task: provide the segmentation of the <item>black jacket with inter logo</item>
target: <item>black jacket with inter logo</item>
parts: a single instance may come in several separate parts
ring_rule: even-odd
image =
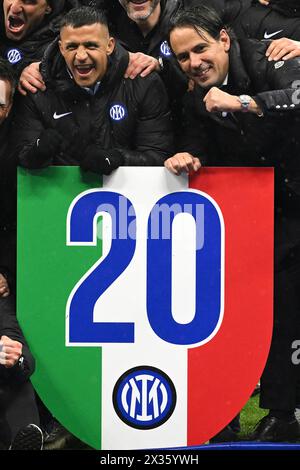
[[[44,129],[55,129],[65,140],[64,149],[55,157],[54,164],[78,165],[84,156],[86,148],[91,144],[95,144],[104,149],[116,149],[122,153],[125,165],[144,166],[162,165],[165,159],[173,153],[173,139],[167,95],[162,82],[155,72],[144,78],[138,77],[133,80],[123,78],[129,59],[127,52],[118,44],[109,59],[108,69],[98,89],[94,95],[89,94],[86,90],[76,85],[69,73],[64,60],[58,51],[57,41],[46,52],[41,69],[47,88],[46,92],[39,92],[20,99],[15,115],[13,130],[13,136],[19,161],[22,166],[32,168],[34,163],[30,160],[31,150]]]
[[[246,94],[252,96],[263,111],[264,117],[259,117],[251,113],[236,112],[232,113],[208,113],[203,100],[208,90],[196,86],[194,92],[186,94],[182,136],[180,151],[187,151],[199,157],[202,162],[212,166],[274,166],[276,177],[276,192],[280,200],[286,207],[292,207],[293,200],[300,209],[300,140],[299,136],[300,114],[300,58],[285,61],[269,62],[265,56],[265,52],[268,44],[255,40],[246,39],[238,41],[233,41],[230,49],[228,83],[223,91],[235,96]]]
[[[31,63],[41,61],[44,53],[49,44],[59,35],[59,26],[64,13],[70,9],[79,5],[78,0],[54,0],[51,5],[52,6],[52,10],[51,14],[47,15],[39,26],[27,36],[19,41],[10,40],[6,37],[4,24],[3,7],[3,1],[0,0],[0,56],[10,62],[15,69],[17,74],[20,74],[25,67]]]

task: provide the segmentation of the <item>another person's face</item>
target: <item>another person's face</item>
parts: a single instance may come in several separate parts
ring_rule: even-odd
[[[119,0],[119,2],[126,11],[129,18],[135,21],[144,21],[148,19],[155,9],[160,2],[160,0]]]
[[[216,40],[205,31],[201,31],[201,35],[192,27],[180,27],[173,30],[170,36],[170,43],[181,68],[189,78],[191,78],[195,83],[204,88],[208,88],[221,85],[224,81],[228,73],[229,65],[229,59],[228,52],[230,48],[230,39],[226,31],[222,30],[220,34],[220,38]]]
[[[12,89],[11,85],[8,81],[0,79],[0,126],[9,114],[12,104]]]
[[[4,22],[5,32],[8,39],[15,41],[19,41],[29,35],[32,31],[36,30],[44,18],[46,14],[50,14],[52,10],[47,0],[3,0]]]
[[[106,72],[108,61],[108,56],[113,52],[115,44],[114,39],[110,37],[107,27],[99,23],[91,24],[76,28],[69,26],[62,28],[60,35],[60,51],[64,58],[68,68],[73,76],[76,84],[82,87],[90,87],[102,79]]]

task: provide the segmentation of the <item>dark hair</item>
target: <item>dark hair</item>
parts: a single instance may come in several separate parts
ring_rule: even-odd
[[[88,7],[81,7],[75,8],[70,10],[63,18],[60,25],[60,29],[67,26],[70,26],[74,28],[79,28],[83,26],[90,25],[97,23],[108,27],[107,19],[105,14],[103,10],[98,10],[94,8]]]
[[[16,79],[14,71],[11,65],[5,60],[1,58],[0,59],[0,80],[8,81],[10,84],[12,88],[12,92],[11,99],[13,95],[15,90],[16,84]]]
[[[203,33],[207,33],[215,39],[218,40],[222,29],[228,30],[227,29],[218,13],[214,9],[210,8],[205,5],[200,6],[188,9],[181,9],[171,18],[169,30],[169,36],[172,31],[176,28],[192,27],[202,38]]]

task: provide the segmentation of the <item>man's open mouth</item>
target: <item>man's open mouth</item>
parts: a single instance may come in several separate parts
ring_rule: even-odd
[[[18,16],[9,15],[11,16],[8,17],[8,28],[11,32],[15,33],[19,33],[20,32],[24,29],[25,23],[24,19]]]
[[[75,68],[78,74],[82,76],[86,76],[87,75],[94,69],[94,65],[92,64],[86,64],[82,65],[75,65]]]

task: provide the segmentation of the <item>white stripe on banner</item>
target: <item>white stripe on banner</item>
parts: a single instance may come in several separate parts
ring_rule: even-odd
[[[169,193],[186,189],[188,185],[187,176],[175,177],[162,168],[131,168],[129,173],[125,167],[119,169],[109,177],[104,178],[103,189],[120,192],[132,202],[136,210],[137,222],[137,242],[135,255],[127,268],[100,298],[95,307],[94,321],[135,322],[135,344],[111,344],[103,346],[102,369],[102,449],[134,449],[161,448],[186,445],[187,439],[187,351],[186,347],[175,346],[160,339],[153,331],[148,321],[146,309],[146,261],[147,223],[150,212],[157,200]],[[177,403],[174,411],[170,418],[163,424],[153,429],[142,430],[136,429],[123,422],[118,416],[114,409],[112,397],[114,387],[119,378],[129,369],[144,365],[152,366],[161,370],[169,376],[174,383],[177,395]],[[103,224],[104,228],[110,224]],[[110,237],[105,233],[103,237]],[[177,262],[176,269],[180,268]]]

